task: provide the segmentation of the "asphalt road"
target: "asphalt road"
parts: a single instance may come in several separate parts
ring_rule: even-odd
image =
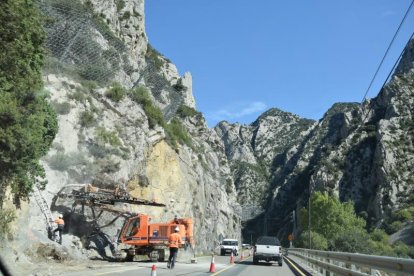
[[[288,276],[291,275],[295,275],[284,262],[282,268],[275,262],[271,263],[261,262],[260,261],[258,265],[254,265],[251,257],[241,262],[237,262],[235,265],[227,267],[220,271],[219,271],[214,275],[227,276],[231,276],[235,275],[240,276],[247,276],[256,275],[265,276],[284,275]]]
[[[115,276],[140,275],[151,275],[152,267],[154,264],[156,269],[155,271],[157,276],[188,275],[208,275],[233,276],[238,275],[242,276],[253,275],[267,276],[282,275],[295,275],[284,262],[283,267],[279,267],[277,263],[268,263],[262,262],[257,265],[253,265],[252,258],[247,256],[242,260],[238,257],[235,258],[235,263],[230,265],[230,256],[215,256],[214,259],[215,273],[210,273],[211,257],[201,257],[197,258],[197,263],[183,262],[176,263],[176,267],[172,270],[167,268],[167,264],[165,262],[161,263],[143,262],[122,263],[103,265],[98,268],[90,269],[61,275],[73,276],[82,275],[92,275],[96,276],[101,275]]]

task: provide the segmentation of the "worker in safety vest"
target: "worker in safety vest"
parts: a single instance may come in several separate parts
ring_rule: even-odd
[[[170,253],[168,261],[167,267],[173,269],[175,264],[176,258],[178,251],[178,249],[181,243],[181,237],[179,233],[179,228],[177,225],[175,229],[174,228],[174,233],[170,234],[168,241],[169,245]]]
[[[54,231],[54,233],[59,232],[59,244],[62,244],[62,235],[64,227],[64,223],[65,224],[63,219],[63,215],[61,213],[55,221],[56,225],[57,223],[57,227]]]

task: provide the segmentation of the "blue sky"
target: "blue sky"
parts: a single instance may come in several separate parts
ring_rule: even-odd
[[[280,1],[272,0],[146,0],[146,29],[150,44],[174,63],[181,74],[189,70],[193,77],[193,92],[198,110],[204,114],[210,127],[215,126],[221,120],[249,124],[267,109],[274,107],[308,118],[318,120],[336,102],[360,102],[397,28],[412,0],[315,0],[311,1],[301,0]],[[400,32],[373,86],[368,94],[369,98],[375,97],[397,58],[414,30],[414,12],[413,8]]]

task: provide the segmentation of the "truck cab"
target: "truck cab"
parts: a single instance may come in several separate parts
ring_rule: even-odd
[[[231,254],[232,253],[236,256],[238,255],[239,247],[239,241],[236,239],[223,239],[223,240],[220,245],[220,255],[223,256],[227,254]]]

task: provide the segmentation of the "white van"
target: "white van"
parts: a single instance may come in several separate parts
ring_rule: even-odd
[[[225,239],[221,242],[220,247],[220,255],[223,256],[227,254],[231,254],[233,251],[234,256],[236,256],[238,255],[239,247],[239,241],[236,239]]]

